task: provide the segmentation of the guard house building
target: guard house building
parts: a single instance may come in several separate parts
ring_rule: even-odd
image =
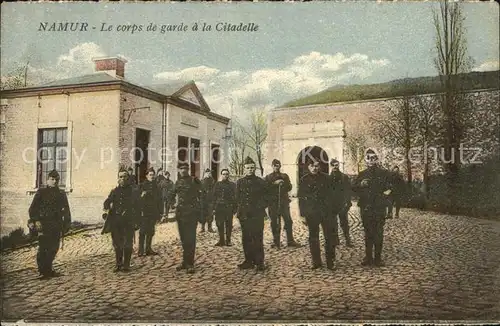
[[[177,177],[177,164],[179,160],[189,162],[192,175],[200,177],[206,168],[211,168],[216,179],[221,169],[227,166],[227,158],[224,154],[225,136],[229,119],[212,112],[194,82],[150,88],[136,85],[125,80],[125,60],[115,57],[94,59],[96,72],[92,74],[53,82],[41,86],[1,91],[1,133],[0,146],[1,178],[1,197],[0,210],[3,235],[27,223],[29,206],[37,189],[44,186],[48,172],[55,168],[61,175],[60,186],[67,192],[74,222],[93,223],[100,221],[103,202],[109,192],[117,183],[117,173],[120,166],[132,167],[137,183],[145,179],[145,172],[149,167],[160,168],[170,172],[173,182]]]

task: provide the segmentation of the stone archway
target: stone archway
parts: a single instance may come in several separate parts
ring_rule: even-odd
[[[322,148],[318,146],[308,146],[299,152],[296,160],[297,168],[297,189],[299,184],[301,177],[308,172],[307,164],[310,159],[314,158],[320,162],[320,171],[329,174],[329,157],[327,152]]]

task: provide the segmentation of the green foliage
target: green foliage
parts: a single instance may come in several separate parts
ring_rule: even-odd
[[[390,82],[367,85],[355,85],[332,88],[306,97],[289,102],[283,105],[285,107],[290,107],[310,105],[340,102],[388,98],[426,94],[442,93],[444,89],[440,81],[439,77],[421,77],[419,78],[408,78],[396,80]],[[456,79],[459,90],[464,91],[471,90],[500,88],[499,71],[489,71],[487,72],[475,72],[456,75]]]

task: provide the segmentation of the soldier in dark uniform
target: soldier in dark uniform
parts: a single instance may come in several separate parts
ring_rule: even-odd
[[[53,262],[58,251],[62,234],[68,232],[71,224],[71,215],[67,197],[64,190],[59,189],[58,185],[60,177],[57,171],[53,170],[48,174],[47,183],[47,187],[38,189],[29,208],[29,216],[28,227],[38,233],[38,246],[37,260],[38,270],[42,280],[61,275],[53,269]]]
[[[390,181],[391,177],[390,172],[377,166],[378,158],[374,150],[368,149],[365,155],[365,160],[368,168],[360,172],[358,176],[353,183],[353,189],[359,196],[358,206],[360,207],[360,212],[365,234],[365,249],[366,255],[361,265],[368,266],[372,265],[379,266],[384,266],[381,256],[383,243],[383,230],[385,222],[386,204],[386,195],[390,194],[391,185]]]
[[[213,198],[215,217],[219,235],[219,240],[214,246],[232,246],[231,240],[231,236],[233,224],[233,216],[236,211],[236,203],[235,199],[236,191],[236,183],[229,181],[229,169],[222,169],[221,173],[222,177],[222,180],[215,183],[213,190]]]
[[[401,206],[401,199],[404,195],[404,191],[405,183],[402,177],[399,172],[399,167],[395,166],[392,171],[392,190],[389,196],[389,202],[388,207],[387,218],[390,219],[393,217],[393,206],[395,206],[396,210],[394,218],[399,218],[399,214]]]
[[[152,167],[147,170],[146,179],[139,187],[141,213],[140,218],[139,245],[138,254],[139,256],[148,255],[157,255],[157,253],[152,250],[152,239],[155,233],[155,224],[161,220],[161,215],[163,203],[161,197],[160,191],[154,178],[156,173]]]
[[[130,182],[135,188],[137,185],[137,180],[135,175],[134,174],[134,169],[131,167],[129,167],[127,171],[129,175],[129,177],[128,182]]]
[[[187,273],[191,274],[195,272],[194,267],[194,263],[196,244],[196,233],[197,223],[200,221],[202,212],[200,203],[201,199],[202,189],[201,183],[199,179],[189,175],[189,165],[186,163],[179,163],[178,167],[180,171],[179,177],[175,184],[174,191],[178,197],[176,209],[176,219],[178,226],[179,234],[183,250],[183,261],[177,268],[178,271],[185,269]]]
[[[245,176],[237,181],[236,186],[237,217],[240,222],[242,234],[242,241],[245,259],[244,262],[237,266],[241,269],[251,269],[256,266],[257,271],[265,271],[263,239],[265,211],[268,205],[268,190],[267,183],[261,178],[255,176],[255,162],[248,156],[244,162]]]
[[[111,191],[103,206],[104,210],[103,216],[110,229],[116,260],[115,272],[121,271],[128,272],[130,269],[131,256],[133,251],[133,242],[135,230],[140,212],[139,196],[129,179],[129,175],[126,170],[121,169],[118,174],[118,186]]]
[[[292,188],[292,186],[288,175],[280,172],[281,164],[280,160],[274,159],[272,162],[273,172],[269,174],[265,177],[265,180],[268,184],[270,197],[268,210],[271,221],[271,226],[273,237],[273,243],[272,247],[279,249],[281,245],[280,241],[281,233],[281,217],[283,217],[287,238],[287,247],[301,247],[294,239],[292,226],[293,224],[290,213],[289,198],[288,193]]]
[[[156,179],[158,187],[160,190],[162,201],[162,214],[164,217],[168,217],[169,212],[174,202],[172,198],[173,191],[174,187],[174,184],[172,180],[170,180],[170,174],[167,170],[163,175],[163,171],[160,167],[158,170],[158,175]]]
[[[348,212],[352,205],[351,200],[351,184],[348,176],[339,170],[339,161],[333,158],[330,163],[332,170],[330,177],[332,181],[332,192],[333,190],[332,199],[333,210],[332,212],[335,220],[334,223],[334,233],[338,238],[338,230],[337,215],[346,241],[346,246],[353,247],[353,246],[349,231]]]
[[[206,169],[204,177],[201,181],[202,185],[202,201],[201,201],[203,213],[203,218],[201,223],[202,225],[201,232],[205,232],[205,225],[208,224],[208,231],[214,233],[215,231],[212,226],[214,217],[213,214],[213,188],[215,181],[211,173],[211,169]]]
[[[333,271],[334,267],[336,239],[334,235],[334,218],[332,215],[332,192],[331,181],[328,174],[319,171],[319,161],[312,159],[307,162],[309,172],[301,178],[299,185],[298,194],[300,215],[304,218],[304,223],[308,226],[309,232],[309,242],[312,259],[312,269],[317,269],[322,267],[319,233],[319,228],[321,224],[325,241],[325,255],[327,268]]]

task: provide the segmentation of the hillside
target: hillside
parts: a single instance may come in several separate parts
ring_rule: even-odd
[[[384,83],[364,85],[336,86],[312,95],[285,103],[282,107],[291,107],[329,103],[382,98],[388,98],[407,95],[411,95],[435,93],[443,91],[438,76],[434,77],[425,77],[400,79]],[[500,88],[499,75],[500,71],[489,71],[487,72],[475,72],[458,75],[460,87],[460,89],[465,90]]]

